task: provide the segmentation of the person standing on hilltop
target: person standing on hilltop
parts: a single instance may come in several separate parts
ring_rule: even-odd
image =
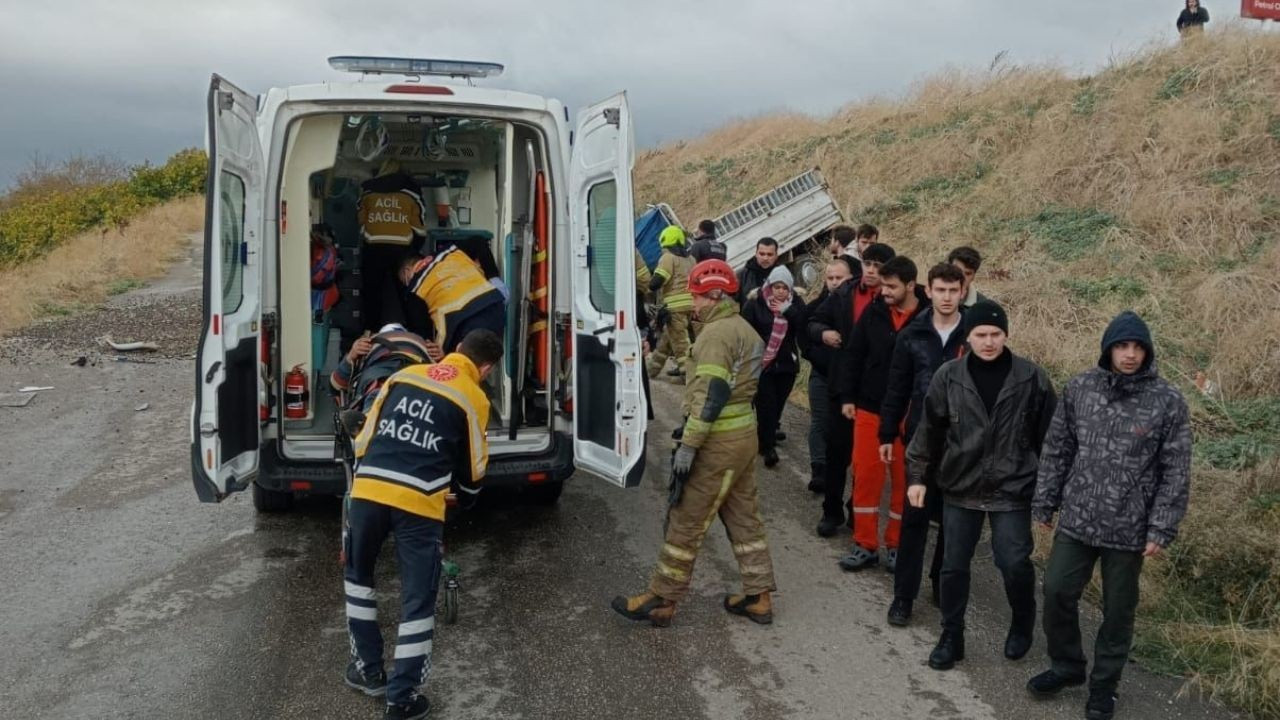
[[[1203,32],[1203,26],[1209,22],[1209,14],[1206,8],[1202,7],[1198,0],[1186,0],[1185,7],[1180,13],[1176,22],[1176,26],[1179,32],[1184,36],[1191,32]]]
[[[710,220],[703,220],[699,222],[698,227],[690,247],[690,255],[695,264],[709,259],[727,260],[727,250],[725,244],[717,239],[715,223]]]
[[[1032,508],[1033,519],[1048,529],[1057,513],[1057,528],[1044,579],[1044,628],[1052,668],[1028,681],[1029,692],[1041,698],[1055,695],[1065,687],[1084,684],[1087,662],[1082,648],[1078,606],[1083,591],[1092,578],[1095,564],[1101,562],[1103,619],[1097,638],[1085,716],[1091,720],[1110,720],[1114,715],[1117,687],[1131,647],[1143,560],[1161,553],[1174,540],[1188,504],[1192,440],[1187,403],[1178,389],[1157,374],[1150,330],[1138,315],[1127,310],[1116,317],[1104,332],[1098,365],[1068,381],[1045,441]]]

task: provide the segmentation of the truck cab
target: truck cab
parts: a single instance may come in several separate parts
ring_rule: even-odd
[[[250,487],[258,510],[284,510],[298,493],[342,494],[347,480],[335,453],[335,406],[327,377],[361,331],[362,297],[387,290],[374,278],[360,277],[363,238],[357,214],[362,185],[392,164],[420,187],[427,218],[423,255],[461,236],[488,249],[508,293],[503,365],[484,386],[491,403],[489,471],[481,487],[522,487],[535,501],[555,502],[566,479],[580,469],[621,487],[635,486],[643,473],[646,423],[634,272],[631,174],[634,158],[631,118],[624,93],[578,111],[574,125],[558,100],[472,84],[503,69],[496,64],[395,58],[330,58],[334,68],[362,73],[362,80],[275,88],[254,96],[214,74],[208,91],[207,148],[209,159],[204,243],[203,328],[197,358],[190,438],[194,485],[200,501],[216,502]],[[340,297],[323,321],[312,307],[311,244],[312,227],[327,227],[341,259],[336,280]],[[286,409],[286,375],[291,389],[305,376],[302,402],[291,392]]]

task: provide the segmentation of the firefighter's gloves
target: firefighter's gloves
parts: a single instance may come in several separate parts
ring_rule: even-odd
[[[687,481],[697,451],[696,448],[681,444],[675,453],[672,463],[672,467],[673,477],[682,484]]]
[[[654,323],[660,330],[666,327],[670,319],[670,312],[665,305],[658,309]]]

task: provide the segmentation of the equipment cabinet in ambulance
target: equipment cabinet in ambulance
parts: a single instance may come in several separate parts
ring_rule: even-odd
[[[358,210],[363,184],[392,167],[419,189],[427,222],[421,253],[460,237],[488,247],[507,296],[506,357],[484,386],[492,406],[488,437],[491,457],[483,487],[521,487],[536,502],[554,502],[576,468],[621,486],[635,486],[643,473],[646,422],[634,270],[631,177],[634,155],[631,122],[625,93],[580,110],[571,132],[567,108],[555,99],[472,85],[474,79],[500,73],[501,65],[401,58],[331,58],[334,68],[362,73],[361,81],[275,88],[255,97],[215,75],[208,91],[207,142],[209,161],[204,242],[203,329],[197,358],[190,447],[194,485],[200,501],[215,502],[250,487],[258,510],[285,510],[299,493],[342,494],[346,477],[335,457],[335,404],[327,378],[355,337],[374,328],[361,327],[362,294],[384,290],[359,272],[363,241]],[[335,282],[341,297],[327,313],[312,311],[312,227],[324,228],[341,258]]]

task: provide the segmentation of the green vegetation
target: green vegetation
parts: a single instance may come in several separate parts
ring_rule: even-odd
[[[1157,98],[1163,100],[1170,100],[1180,97],[1198,81],[1198,73],[1195,67],[1180,67],[1169,74],[1157,93]]]
[[[141,210],[181,196],[203,192],[207,163],[203,151],[185,150],[174,155],[162,166],[143,165],[130,169],[125,177],[103,183],[63,187],[20,186],[0,207],[0,268],[12,267],[41,256],[70,237],[96,227],[125,227]]]
[[[1061,283],[1073,296],[1087,303],[1094,304],[1099,302],[1106,298],[1115,298],[1127,302],[1131,302],[1140,298],[1146,294],[1146,288],[1140,279],[1132,277],[1113,277],[1099,279],[1071,278],[1064,279]]]
[[[1116,226],[1116,219],[1111,215],[1094,208],[1079,209],[1050,206],[1028,219],[1015,223],[1016,227],[1038,238],[1049,256],[1057,261],[1069,261],[1079,259],[1088,253],[1101,242],[1106,231]]]
[[[122,278],[110,282],[106,288],[107,294],[113,296],[122,294],[141,287],[146,284],[142,281],[135,278]]]

